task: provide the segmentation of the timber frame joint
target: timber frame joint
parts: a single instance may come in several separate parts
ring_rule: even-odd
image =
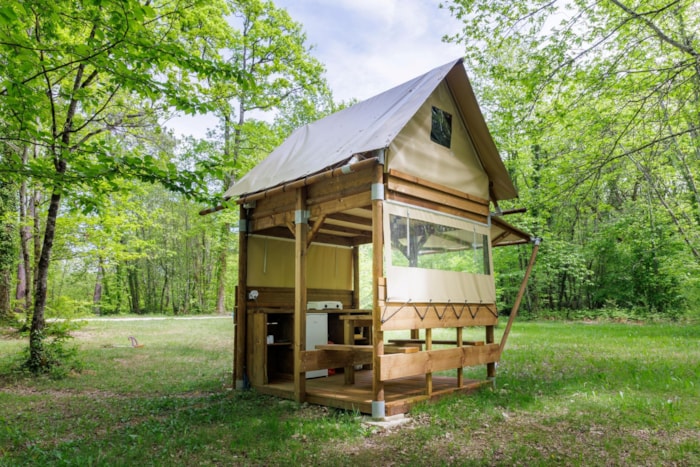
[[[295,224],[308,224],[310,217],[310,211],[308,210],[295,210],[295,218],[294,220]]]

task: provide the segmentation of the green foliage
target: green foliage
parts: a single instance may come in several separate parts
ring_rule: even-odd
[[[58,380],[67,377],[71,372],[82,371],[83,363],[78,354],[78,348],[72,341],[73,337],[70,333],[81,328],[86,323],[67,320],[50,322],[42,331],[29,331],[30,339],[35,340],[36,344],[33,349],[25,348],[25,356],[21,368],[35,374],[46,374],[53,380]],[[42,334],[37,337],[36,333]]]
[[[466,62],[492,131],[529,214],[518,223],[545,239],[531,302],[533,306],[579,309],[598,308],[611,301],[625,308],[643,307],[652,312],[675,315],[698,305],[689,290],[697,280],[700,261],[700,194],[698,184],[700,144],[697,114],[700,107],[700,76],[696,65],[700,44],[693,33],[699,26],[695,1],[646,1],[630,7],[627,2],[524,2],[469,0],[453,0],[445,5],[464,25],[463,31],[448,40],[465,44]]]
[[[13,283],[12,277],[16,267],[17,257],[17,243],[16,194],[14,185],[5,183],[0,179],[0,322],[11,318],[12,313],[11,300],[11,291]],[[2,163],[2,158],[0,155],[0,163]]]
[[[224,5],[218,2],[187,4],[161,2],[145,5],[135,0],[127,2],[85,2],[78,7],[73,2],[36,0],[10,6],[18,21],[0,26],[5,39],[2,43],[5,64],[0,87],[0,107],[9,157],[0,174],[4,178],[31,179],[61,192],[77,194],[87,210],[93,208],[95,195],[118,190],[122,178],[136,178],[149,182],[160,182],[170,189],[196,196],[201,195],[202,188],[198,173],[180,171],[174,164],[163,160],[133,137],[138,128],[153,127],[157,118],[169,107],[191,112],[207,109],[198,94],[199,84],[196,79],[202,76],[238,80],[235,70],[212,55],[202,58],[191,42],[181,40],[182,36],[196,37],[191,24],[223,22]],[[15,155],[30,142],[38,146],[40,157],[25,163]]]
[[[0,179],[0,225],[3,225],[0,229],[0,271],[4,271],[13,267],[16,261],[17,256],[16,235],[14,231],[16,224],[16,188],[13,184],[3,183]]]

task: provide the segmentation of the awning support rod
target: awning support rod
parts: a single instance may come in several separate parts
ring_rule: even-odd
[[[540,244],[542,239],[538,237],[533,238],[534,246],[532,251],[530,260],[523,279],[515,302],[510,314],[508,322],[500,343],[500,353],[502,353],[506,344],[513,322],[518,312],[522,299],[524,295],[529,278],[534,265]]]

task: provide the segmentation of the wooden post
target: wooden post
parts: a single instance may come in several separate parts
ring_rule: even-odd
[[[343,327],[344,337],[343,344],[352,345],[355,343],[354,338],[354,324],[352,320],[343,320]],[[346,385],[351,385],[355,383],[355,377],[354,368],[353,364],[348,366],[344,367],[344,381]]]
[[[486,344],[491,344],[495,342],[494,332],[495,326],[491,325],[492,326],[486,326],[486,337],[485,335]],[[487,364],[487,378],[491,379],[491,380],[495,379],[496,375],[496,364],[493,362]]]
[[[360,309],[360,275],[359,252],[359,246],[355,245],[352,249],[353,275],[353,285],[352,304],[352,308],[356,309]]]
[[[457,333],[456,339],[457,343],[457,347],[463,347],[463,327],[457,327],[456,331]],[[457,387],[461,389],[464,385],[463,376],[463,367],[459,367],[457,370]]]
[[[236,299],[237,305],[235,316],[234,363],[234,389],[245,389],[246,338],[247,294],[247,253],[248,255],[247,213],[246,209],[241,204],[240,209],[239,238],[238,277],[238,293]]]
[[[432,372],[426,373],[425,377],[426,385],[426,392],[428,397],[432,396],[433,388],[433,383]],[[426,351],[432,350],[432,328],[425,328],[425,341]]]
[[[373,390],[372,413],[373,418],[386,418],[384,384],[380,377],[381,370],[380,357],[384,352],[383,332],[381,328],[381,307],[386,297],[380,295],[380,283],[384,287],[383,248],[383,214],[384,180],[383,165],[379,164],[376,166],[375,179],[372,189],[372,236],[373,258],[373,275],[372,279],[373,295],[372,325],[373,343]]]
[[[306,340],[306,317],[307,295],[306,269],[307,255],[308,215],[306,208],[306,189],[302,187],[297,190],[295,220],[295,288],[294,311],[294,341],[293,345],[294,357],[294,397],[297,402],[304,402],[306,395],[306,375],[301,370],[301,352],[305,350]]]
[[[525,292],[528,281],[535,262],[541,240],[540,238],[534,238],[534,245],[530,260],[528,265],[517,296],[513,308],[512,308],[508,322],[500,343],[500,353],[502,353],[504,348],[514,320],[517,315],[521,301]]]

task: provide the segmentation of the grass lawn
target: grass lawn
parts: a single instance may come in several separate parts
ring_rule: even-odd
[[[13,370],[26,343],[7,333],[0,333],[0,465],[412,465],[700,465],[700,325],[641,325],[546,322],[516,322],[499,368],[496,391],[485,390],[470,396],[454,396],[413,409],[412,422],[398,429],[386,430],[366,425],[358,414],[311,406],[245,392],[231,391],[232,349],[232,320],[214,318],[194,320],[170,319],[146,321],[92,321],[74,333],[84,367],[60,380],[30,378]],[[135,336],[144,347],[131,349],[128,337]]]

